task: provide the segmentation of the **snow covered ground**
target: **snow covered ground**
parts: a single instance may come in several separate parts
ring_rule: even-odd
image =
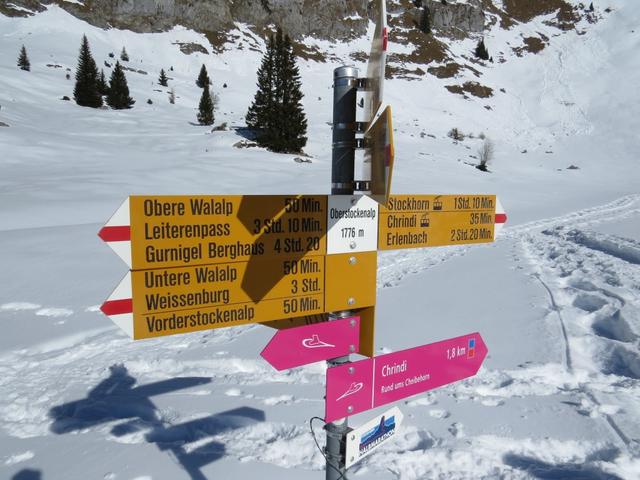
[[[309,124],[308,164],[255,148],[235,149],[253,91],[261,44],[241,25],[238,44],[227,53],[183,55],[174,42],[208,43],[203,36],[180,28],[159,35],[95,29],[52,6],[47,12],[25,19],[0,17],[0,121],[9,125],[0,129],[0,478],[141,480],[228,478],[322,479],[324,462],[309,433],[308,418],[323,413],[324,364],[317,364],[278,373],[257,355],[274,332],[260,325],[132,342],[97,310],[127,269],[95,234],[128,194],[238,193],[325,193],[329,190],[332,69],[339,63],[300,62]],[[399,437],[350,470],[353,479],[485,478],[640,479],[640,183],[639,164],[640,4],[609,0],[612,12],[582,34],[563,34],[539,21],[506,31],[494,28],[487,37],[489,49],[504,50],[508,62],[482,67],[482,82],[495,89],[492,98],[466,100],[443,89],[452,80],[387,81],[384,99],[393,106],[396,144],[395,193],[498,193],[510,219],[495,245],[390,252],[379,255],[376,345],[381,353],[480,331],[490,351],[477,377],[401,402],[405,418]],[[130,111],[90,110],[60,99],[72,94],[77,49],[85,32],[99,67],[125,45],[131,58],[128,66],[148,73],[126,72],[136,106]],[[219,133],[193,124],[199,92],[193,81],[205,62],[220,100],[215,123],[227,122],[233,129]],[[468,165],[481,142],[476,138],[454,144],[446,134],[452,127],[493,138],[498,151],[487,175]],[[506,46],[528,31],[541,31],[551,38],[551,45],[537,55],[515,57]],[[367,38],[348,44],[318,44],[342,60],[355,50],[368,50]],[[177,104],[167,102],[168,89],[157,85],[158,70],[170,68]],[[31,58],[32,72],[20,72],[14,64],[23,42]],[[366,412],[350,420],[357,426],[380,412]],[[452,43],[451,49],[461,55],[473,42]]]

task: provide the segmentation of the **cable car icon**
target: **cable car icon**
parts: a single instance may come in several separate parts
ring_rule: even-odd
[[[423,228],[429,227],[430,223],[429,217],[427,214],[423,214],[420,219],[420,227]]]
[[[434,200],[433,205],[433,210],[442,210],[443,206],[443,205],[442,201],[438,200]]]

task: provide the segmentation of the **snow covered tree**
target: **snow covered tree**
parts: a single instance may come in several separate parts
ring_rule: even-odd
[[[168,96],[170,105],[171,104],[175,104],[175,92],[173,88],[171,88],[171,89]]]
[[[159,76],[158,83],[162,86],[168,86],[168,79],[163,68],[162,68]]]
[[[24,45],[22,45],[19,56],[17,64],[17,66],[21,69],[26,71],[30,71],[30,62],[28,58],[26,49]]]
[[[277,152],[299,152],[306,144],[306,135],[307,122],[301,103],[302,97],[300,76],[290,39],[279,28],[275,37],[270,37],[258,74],[258,90],[245,118],[249,127],[258,130],[257,140],[259,144]]]
[[[83,35],[75,77],[76,81],[74,89],[74,99],[78,105],[97,108],[103,105],[102,97],[98,91],[97,70],[96,64],[91,54],[89,44],[86,35]]]
[[[213,102],[208,85],[203,90],[203,92],[200,99],[198,112],[197,117],[198,122],[202,125],[211,125],[214,123]]]
[[[489,54],[487,49],[484,43],[484,39],[482,37],[478,43],[475,50],[475,56],[481,59],[485,60],[489,60]]]
[[[120,55],[120,59],[123,61],[129,61],[129,57],[127,52],[126,51],[125,47],[123,47]]]
[[[203,64],[200,71],[199,75],[197,79],[196,84],[198,87],[203,88],[208,87],[211,83],[211,81],[208,75],[205,65]]]
[[[98,92],[102,95],[107,95],[109,90],[109,87],[106,81],[106,76],[105,78],[104,70],[101,69],[100,75],[98,76],[97,81],[97,86]]]
[[[127,81],[123,70],[118,61],[116,64],[110,78],[109,90],[107,96],[107,104],[114,109],[128,109],[132,107],[135,102],[129,95],[129,91]]]

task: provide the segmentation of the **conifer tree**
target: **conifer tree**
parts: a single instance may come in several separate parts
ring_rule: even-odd
[[[163,68],[161,70],[158,81],[161,86],[168,86],[168,79]]]
[[[278,31],[276,38],[279,44],[278,53],[276,84],[277,91],[282,93],[278,98],[277,111],[277,116],[279,127],[271,149],[280,152],[299,152],[306,144],[306,135],[307,121],[302,106],[302,100],[301,81],[291,41],[288,35],[282,36],[282,31]]]
[[[127,52],[126,51],[125,47],[123,46],[120,56],[120,59],[123,61],[129,61],[129,57]]]
[[[484,43],[484,39],[482,37],[478,43],[476,47],[475,52],[476,57],[477,57],[484,60],[488,60],[489,58],[489,54],[487,49]]]
[[[98,75],[97,82],[97,88],[100,95],[107,95],[109,90],[109,87],[106,81],[106,77],[102,68],[99,77]]]
[[[125,74],[119,62],[116,62],[116,64],[110,78],[109,90],[107,96],[107,104],[114,109],[128,109],[132,107],[135,102],[129,95],[129,90]]]
[[[200,99],[198,112],[197,117],[198,122],[202,125],[212,125],[214,121],[213,103],[208,86],[203,89],[203,92]]]
[[[421,16],[420,23],[420,30],[425,33],[431,33],[431,26],[430,13],[429,9],[426,5],[423,9]]]
[[[247,126],[258,130],[257,140],[259,144],[277,152],[299,152],[306,144],[307,138],[305,137],[307,124],[301,101],[303,97],[299,72],[295,59],[290,38],[285,36],[279,28],[275,37],[270,38],[261,66],[258,72],[258,90],[246,116]]]
[[[103,101],[98,88],[97,76],[98,77],[96,64],[91,54],[89,44],[86,35],[83,35],[75,77],[76,81],[74,89],[74,99],[78,105],[97,108],[103,105]]]
[[[201,88],[205,88],[205,87],[210,85],[211,81],[208,75],[205,65],[203,64],[196,82],[196,85]]]
[[[28,58],[26,49],[24,45],[22,45],[19,56],[17,64],[17,66],[21,69],[26,71],[30,71],[30,62]]]
[[[248,127],[255,130],[266,130],[267,126],[272,123],[272,113],[274,109],[275,99],[274,87],[275,65],[275,37],[271,35],[267,44],[267,49],[257,73],[258,78],[257,85],[258,89],[256,93],[253,101],[245,117]]]

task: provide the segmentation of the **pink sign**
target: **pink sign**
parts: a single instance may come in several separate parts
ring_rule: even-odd
[[[330,368],[327,370],[326,387],[326,402],[325,421],[329,422],[412,396],[475,375],[480,367],[488,351],[479,333],[475,333],[459,337]]]
[[[298,327],[280,330],[276,333],[260,354],[263,358],[278,370],[282,370],[342,356],[359,351],[360,317],[355,317],[340,319]]]

